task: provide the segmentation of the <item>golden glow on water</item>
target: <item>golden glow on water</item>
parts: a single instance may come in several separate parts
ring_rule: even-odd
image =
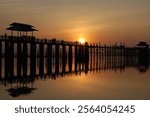
[[[108,63],[113,65],[111,62],[101,61],[103,63],[99,63],[100,66],[96,66],[96,62],[93,61],[92,64],[90,62],[88,73],[85,73],[84,68],[86,67],[81,66],[79,67],[81,68],[83,67],[83,71],[78,69],[76,70],[79,72],[74,72],[75,65],[73,64],[72,66],[72,70],[73,71],[69,72],[69,64],[66,64],[65,74],[60,74],[54,80],[54,77],[44,76],[43,77],[39,76],[38,75],[39,69],[38,67],[39,65],[37,61],[37,76],[33,84],[33,85],[31,83],[23,85],[19,82],[15,83],[15,82],[11,84],[9,83],[5,86],[2,84],[5,82],[1,82],[0,87],[0,93],[1,91],[0,99],[49,99],[99,99],[133,99],[150,99],[150,94],[146,92],[150,92],[150,86],[149,84],[150,80],[149,75],[150,77],[150,69],[147,69],[147,72],[141,74],[138,70],[131,67],[132,68],[127,68],[122,71],[121,69],[111,69],[111,70],[104,65],[102,65],[108,62]],[[22,93],[20,93],[20,89],[17,97],[12,97],[10,94],[9,90],[16,89],[20,86],[25,86],[29,87],[29,88],[33,86],[33,88],[35,89],[30,92],[26,94]],[[16,76],[17,74],[17,62],[15,58],[14,66],[15,64],[14,73]],[[3,77],[5,76],[5,72],[4,59],[2,61],[3,68],[2,66]],[[44,63],[45,69],[44,67],[45,74],[47,71],[46,62],[44,62],[45,64]],[[28,65],[28,75],[30,75],[30,65]],[[59,69],[59,72],[62,73],[62,69]],[[75,63],[74,58],[72,62],[71,63]],[[53,68],[55,73],[55,67],[51,67]],[[62,68],[62,63],[61,65],[59,68]],[[97,67],[101,68],[100,69],[96,69]],[[16,91],[14,93],[16,96]]]
[[[11,88],[11,86],[9,85],[5,87],[2,85],[0,85],[1,87],[0,91],[2,92],[0,98],[1,99],[150,99],[150,94],[146,93],[150,91],[149,84],[150,81],[149,76],[150,74],[149,69],[145,74],[141,74],[135,70],[131,68],[127,68],[124,72],[120,73],[121,72],[107,71],[108,70],[99,72],[101,73],[88,72],[88,74],[87,75],[83,73],[77,75],[71,74],[73,75],[67,75],[63,77],[60,76],[55,80],[48,78],[41,80],[35,80],[34,84],[34,88],[37,88],[29,95],[21,95],[17,97],[13,98],[15,97],[10,96],[6,90],[7,89]],[[14,83],[13,87],[17,86]]]

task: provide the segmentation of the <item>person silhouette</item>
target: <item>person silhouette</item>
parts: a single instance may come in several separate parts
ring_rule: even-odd
[[[5,33],[4,36],[5,40],[7,37],[7,33]]]

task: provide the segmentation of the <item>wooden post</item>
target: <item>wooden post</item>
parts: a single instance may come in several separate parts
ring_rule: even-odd
[[[23,61],[23,76],[26,77],[27,75],[27,53],[28,51],[27,42],[23,42],[23,59],[22,57]]]
[[[72,44],[70,44],[69,47],[69,54],[68,58],[69,66],[69,72],[72,72]]]
[[[32,78],[36,75],[36,42],[33,40],[31,40],[30,45],[30,74]]]
[[[59,44],[56,43],[55,46],[55,70],[56,76],[59,72]]]
[[[21,70],[22,72],[21,68],[22,69],[21,65],[22,67],[22,52],[21,43],[18,39],[17,42],[17,75],[19,79],[21,76]]]
[[[50,75],[52,74],[52,45],[53,44],[49,43],[47,45],[47,74]]]
[[[9,49],[9,42],[7,41],[5,41],[5,76],[6,80],[8,77],[9,79],[10,71],[9,67],[10,69],[9,64],[10,66],[9,62],[10,64],[9,57],[9,53],[10,55],[9,51],[10,47]]]
[[[44,46],[43,39],[40,43],[39,47],[40,51],[40,60],[39,69],[39,73],[40,77],[43,77],[44,73]]]
[[[66,46],[63,42],[62,47],[62,52],[63,50],[62,55],[62,73],[64,74],[66,71],[66,64],[67,60],[65,59],[67,59],[66,54]]]
[[[81,61],[82,69],[80,70],[84,71],[85,69],[85,45],[81,45]]]
[[[78,45],[79,50],[78,53],[78,59],[79,67],[78,65],[79,69],[77,70],[81,71],[81,64],[83,56],[82,53],[82,49],[81,45]],[[80,56],[80,57],[79,58],[79,56]]]
[[[91,43],[90,48],[90,71],[92,71],[93,65],[93,47]]]
[[[11,41],[10,42],[10,74],[11,80],[14,76],[14,44],[13,40]]]
[[[85,43],[85,73],[87,74],[88,73],[89,65],[89,48],[88,43]]]
[[[95,58],[96,54],[95,49],[95,43],[93,43],[93,50],[94,48],[93,56],[94,54],[93,61],[94,59],[93,64],[93,72],[95,68]]]
[[[74,54],[75,52],[74,58],[75,56],[75,72],[77,72],[77,68],[78,58],[78,47],[79,46],[75,45],[75,50]]]
[[[98,44],[96,44],[96,71],[98,71],[98,63],[99,59],[98,52],[99,54]]]

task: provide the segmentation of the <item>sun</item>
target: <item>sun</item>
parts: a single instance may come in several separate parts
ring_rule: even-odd
[[[84,44],[85,42],[85,38],[81,37],[80,39],[79,37],[79,43]]]

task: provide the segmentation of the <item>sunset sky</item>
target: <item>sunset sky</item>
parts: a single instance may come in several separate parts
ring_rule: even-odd
[[[77,40],[81,37],[86,39],[86,41],[91,42],[98,42],[112,44],[116,42],[121,43],[119,42],[124,42],[130,45],[134,45],[140,40],[147,41],[150,45],[150,0],[0,0],[0,35],[1,35],[7,32],[9,35],[9,31],[4,30],[8,27],[8,25],[13,22],[18,22],[31,24],[35,26],[39,31],[34,34],[40,38],[52,38],[54,37],[58,39],[70,40],[73,41]]]

